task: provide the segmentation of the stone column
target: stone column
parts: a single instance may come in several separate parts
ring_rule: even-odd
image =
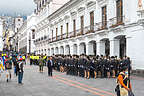
[[[74,46],[72,45],[70,45],[70,54],[73,55],[74,55]]]
[[[88,43],[86,43],[86,55],[89,55],[90,54],[89,50],[90,52],[89,48],[90,44]]]
[[[78,42],[77,47],[77,55],[80,55],[80,44]]]

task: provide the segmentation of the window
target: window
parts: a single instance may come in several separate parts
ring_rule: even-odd
[[[56,39],[57,41],[58,33],[58,28],[56,28]]]
[[[61,39],[63,39],[63,26],[61,26]]]
[[[120,23],[122,23],[123,19],[123,4],[122,0],[117,0],[116,2],[117,10],[116,8],[117,12],[117,21],[118,25]]]
[[[32,39],[35,39],[35,30],[32,30]]]
[[[81,34],[83,34],[84,26],[84,16],[81,16]]]
[[[90,15],[90,30],[93,31],[94,29],[94,12],[91,12]]]
[[[73,20],[73,25],[74,37],[76,34],[76,20]]]
[[[69,25],[69,23],[66,23],[66,37],[68,37]]]
[[[102,28],[106,28],[107,24],[107,14],[106,9],[107,9],[105,5],[103,8],[102,6]]]

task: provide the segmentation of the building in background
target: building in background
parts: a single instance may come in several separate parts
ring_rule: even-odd
[[[3,50],[3,21],[1,17],[0,19],[0,52],[4,51]]]

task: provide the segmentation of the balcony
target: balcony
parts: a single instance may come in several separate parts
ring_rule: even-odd
[[[51,43],[52,41],[51,37],[50,39],[49,37],[48,42]]]
[[[120,16],[122,17],[115,17],[110,19],[109,22],[110,28],[116,27],[120,25],[124,25],[123,19],[124,21],[124,16]]]
[[[70,38],[74,37],[74,31],[73,31],[69,33],[69,38]]]
[[[96,30],[97,31],[103,30],[107,29],[107,21],[103,21],[105,22],[100,22],[95,24]]]
[[[52,40],[52,42],[55,42],[56,41],[56,37],[53,37]]]
[[[90,25],[90,26],[85,27],[84,32],[84,34],[94,33],[95,32],[94,29],[95,31],[95,26],[94,25]]]
[[[77,36],[83,35],[84,29],[85,28],[77,30]]]
[[[66,39],[67,38],[67,34],[65,32],[63,35],[63,39]]]
[[[60,35],[58,36],[57,37],[57,41],[61,40],[61,35]]]
[[[48,40],[49,42],[50,43],[58,41],[63,40],[70,38],[75,38],[76,36],[80,36],[88,34],[97,32],[97,33],[102,30],[107,30],[108,28],[115,27],[119,25],[123,25],[124,23],[123,24],[124,16],[122,16],[122,17],[118,19],[119,18],[115,17],[111,19],[108,21],[99,22],[92,25],[87,26],[82,29],[75,30],[75,33],[74,31],[67,33],[69,34],[65,33],[61,35],[60,35],[56,37],[58,38],[54,37],[53,38]]]

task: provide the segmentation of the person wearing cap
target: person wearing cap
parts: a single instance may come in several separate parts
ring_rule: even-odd
[[[17,68],[18,67],[17,69],[18,73],[18,84],[24,84],[22,83],[24,70],[23,69],[23,60],[24,59],[20,58],[18,64]]]
[[[122,69],[122,70],[118,76],[117,80],[118,86],[117,84],[118,87],[116,88],[118,88],[116,92],[117,92],[117,96],[128,96],[128,94],[132,89],[130,81],[128,77],[128,67],[126,66],[125,65]]]

